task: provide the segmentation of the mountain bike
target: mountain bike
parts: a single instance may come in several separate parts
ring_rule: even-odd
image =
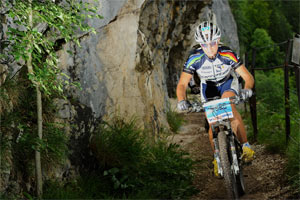
[[[228,196],[229,199],[237,199],[245,193],[245,189],[243,176],[242,161],[242,146],[238,140],[231,127],[230,118],[233,118],[233,114],[231,106],[232,103],[236,104],[240,103],[242,99],[240,97],[234,96],[234,97],[219,99],[215,99],[202,104],[198,102],[193,102],[189,112],[198,112],[205,111],[207,117],[208,123],[212,126],[214,147],[215,149],[217,165],[218,165],[218,172],[220,176],[224,178],[224,181]]]

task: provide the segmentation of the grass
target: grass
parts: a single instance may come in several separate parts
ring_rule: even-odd
[[[107,192],[112,190],[109,185],[109,181],[104,179],[102,175],[92,173],[85,176],[79,177],[78,179],[71,181],[67,181],[63,182],[59,181],[47,181],[44,185],[45,189],[43,195],[43,199],[112,199],[114,195]]]
[[[271,153],[279,153],[286,156],[287,160],[287,164],[285,173],[288,178],[291,185],[295,188],[296,192],[300,193],[300,158],[299,154],[300,150],[300,133],[299,129],[300,125],[299,116],[299,111],[294,111],[300,109],[292,104],[291,105],[292,110],[291,115],[291,133],[288,146],[286,142],[285,127],[285,123],[284,112],[272,112],[263,105],[265,103],[259,102],[257,106],[258,114],[258,129],[257,142],[265,145],[267,151]],[[243,113],[243,117],[244,121],[248,126],[248,138],[252,142],[254,138],[250,113]]]
[[[175,111],[171,110],[170,109],[167,113],[167,120],[171,130],[174,133],[178,133],[178,132],[180,128],[185,122],[182,115],[181,115]]]
[[[25,87],[23,82],[16,90],[12,92],[9,90],[2,90],[9,86],[16,86],[18,83],[8,81],[2,88],[0,92],[0,103],[2,103],[3,98],[7,98],[7,100],[12,106],[1,111],[0,124],[1,124],[0,131],[0,146],[1,166],[0,170],[5,171],[8,167],[11,174],[22,174],[22,176],[18,176],[18,182],[29,182],[29,180],[34,180],[35,175],[34,174],[35,169],[34,166],[35,155],[34,151],[38,148],[41,152],[41,155],[43,172],[48,175],[48,171],[53,171],[56,167],[62,163],[67,156],[67,137],[61,124],[53,123],[54,120],[52,110],[52,101],[45,99],[43,101],[44,110],[43,121],[43,139],[41,140],[37,138],[36,111],[35,94],[33,88],[29,87]],[[3,199],[7,194],[7,198],[14,198],[15,195],[22,195],[17,199],[23,198],[22,194],[17,194],[16,190],[8,191],[6,190],[7,193],[3,194]],[[13,87],[8,89],[14,90]],[[22,88],[22,92],[18,91]],[[31,195],[23,193],[25,195]]]
[[[179,113],[175,111],[177,110],[172,109],[170,105],[169,105],[167,109],[167,121],[170,127],[170,129],[173,133],[177,134],[180,128],[185,122],[183,116]]]
[[[20,98],[21,94],[24,89],[24,86],[20,84],[18,84],[18,82],[14,80],[7,80],[0,88],[0,115],[4,114],[6,112],[10,112],[13,108],[18,106],[20,102]]]
[[[189,157],[188,153],[180,149],[178,145],[174,144],[169,144],[162,139],[158,139],[154,144],[152,139],[147,138],[147,134],[143,130],[136,126],[136,120],[132,119],[126,120],[116,116],[110,123],[104,123],[98,127],[91,139],[91,149],[99,164],[99,169],[91,174],[86,174],[69,184],[61,184],[57,182],[53,182],[47,185],[46,189],[45,198],[50,199],[59,199],[63,198],[68,199],[75,198],[124,199],[186,199],[197,192],[192,183],[194,175],[192,171],[195,163]]]
[[[300,193],[300,154],[299,156],[300,148],[300,134],[298,130],[298,134],[297,137],[291,137],[290,142],[289,140],[289,145],[286,151],[286,154],[288,158],[288,162],[286,170],[286,172],[288,176],[289,181],[291,182],[293,187],[295,188],[298,193]]]

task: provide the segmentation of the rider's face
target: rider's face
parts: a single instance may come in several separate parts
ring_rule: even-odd
[[[215,58],[216,54],[217,54],[219,39],[214,41],[213,41],[202,44],[200,44],[202,48],[206,55],[210,58]]]

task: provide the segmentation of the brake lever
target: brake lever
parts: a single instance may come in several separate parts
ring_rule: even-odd
[[[205,110],[203,108],[202,105],[197,104],[199,103],[193,103],[191,107],[189,108],[187,113],[196,112],[200,112]]]

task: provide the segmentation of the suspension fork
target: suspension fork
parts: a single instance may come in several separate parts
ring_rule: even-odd
[[[235,134],[230,131],[232,130],[229,130],[230,132],[229,136],[228,134],[229,139],[229,143],[231,156],[232,160],[232,169],[235,174],[238,175],[240,171],[239,166],[237,154],[236,148],[234,135],[232,134]]]
[[[219,147],[217,136],[219,132],[219,127],[217,126],[212,125],[212,131],[213,135],[214,151],[214,156],[216,160],[218,168],[218,172],[223,178],[223,169],[220,158]]]
[[[235,136],[233,132],[232,133],[231,125],[229,121],[227,121],[223,123],[223,126],[220,126],[221,130],[226,129],[227,135],[228,140],[227,140],[229,144],[229,152],[231,155],[231,167],[233,172],[237,175],[238,175],[240,171],[238,159],[237,155],[237,151],[235,143]]]
[[[229,142],[229,148],[232,160],[232,164],[231,165],[233,172],[237,175],[238,175],[240,171],[236,148],[235,143],[235,139],[233,134],[234,134],[230,128],[229,124],[224,123],[226,124],[222,125],[218,124],[215,125],[212,125],[213,138],[215,153],[214,151],[214,156],[217,162],[218,168],[218,172],[222,177],[223,175],[223,170],[222,165],[220,159],[219,150],[219,146],[217,138],[217,136],[220,131],[221,128],[222,132],[226,126],[227,137]]]

